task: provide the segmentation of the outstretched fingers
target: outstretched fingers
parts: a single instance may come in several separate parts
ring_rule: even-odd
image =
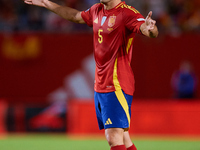
[[[143,34],[149,37],[154,38],[158,36],[158,30],[156,25],[156,21],[151,18],[152,16],[152,11],[150,11],[147,16],[145,20],[145,24],[144,22],[141,26],[141,30]]]
[[[152,11],[150,11],[147,16],[146,19],[151,19],[152,13]]]

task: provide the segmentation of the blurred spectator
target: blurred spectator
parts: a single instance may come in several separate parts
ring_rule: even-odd
[[[181,98],[179,99],[190,98],[195,98],[195,94],[197,85],[197,79],[192,67],[191,63],[187,61],[181,62],[179,70],[174,72],[172,76],[171,83],[173,89],[175,94],[175,98]]]
[[[172,29],[176,29],[172,31],[174,32],[177,31],[189,31],[200,30],[200,4],[199,0],[169,0],[168,3],[168,11],[170,15],[170,18],[172,23],[170,27]]]
[[[18,14],[16,14],[14,8],[14,4],[13,0],[1,0],[0,3],[0,29],[4,31],[13,31],[16,27]]]

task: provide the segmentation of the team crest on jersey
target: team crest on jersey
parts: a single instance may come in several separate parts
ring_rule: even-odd
[[[110,16],[109,18],[108,25],[109,27],[113,27],[115,24],[116,16],[112,15],[114,16]]]

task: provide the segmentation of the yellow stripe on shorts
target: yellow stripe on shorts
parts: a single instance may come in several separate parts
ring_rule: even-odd
[[[125,112],[129,123],[129,128],[130,126],[130,117],[128,104],[122,91],[123,90],[119,90],[115,91],[115,93],[117,97],[118,100],[123,108]]]

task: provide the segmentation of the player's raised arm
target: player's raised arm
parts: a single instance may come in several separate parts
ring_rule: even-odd
[[[158,30],[156,25],[156,21],[151,18],[152,14],[152,11],[150,11],[145,20],[145,24],[144,22],[140,27],[141,32],[145,35],[149,37],[154,38],[158,36]]]
[[[75,9],[68,7],[59,5],[55,3],[48,0],[25,0],[23,1],[27,4],[43,7],[44,7],[57,14],[63,18],[70,21],[77,23],[85,23],[81,16],[81,11],[79,11]]]

